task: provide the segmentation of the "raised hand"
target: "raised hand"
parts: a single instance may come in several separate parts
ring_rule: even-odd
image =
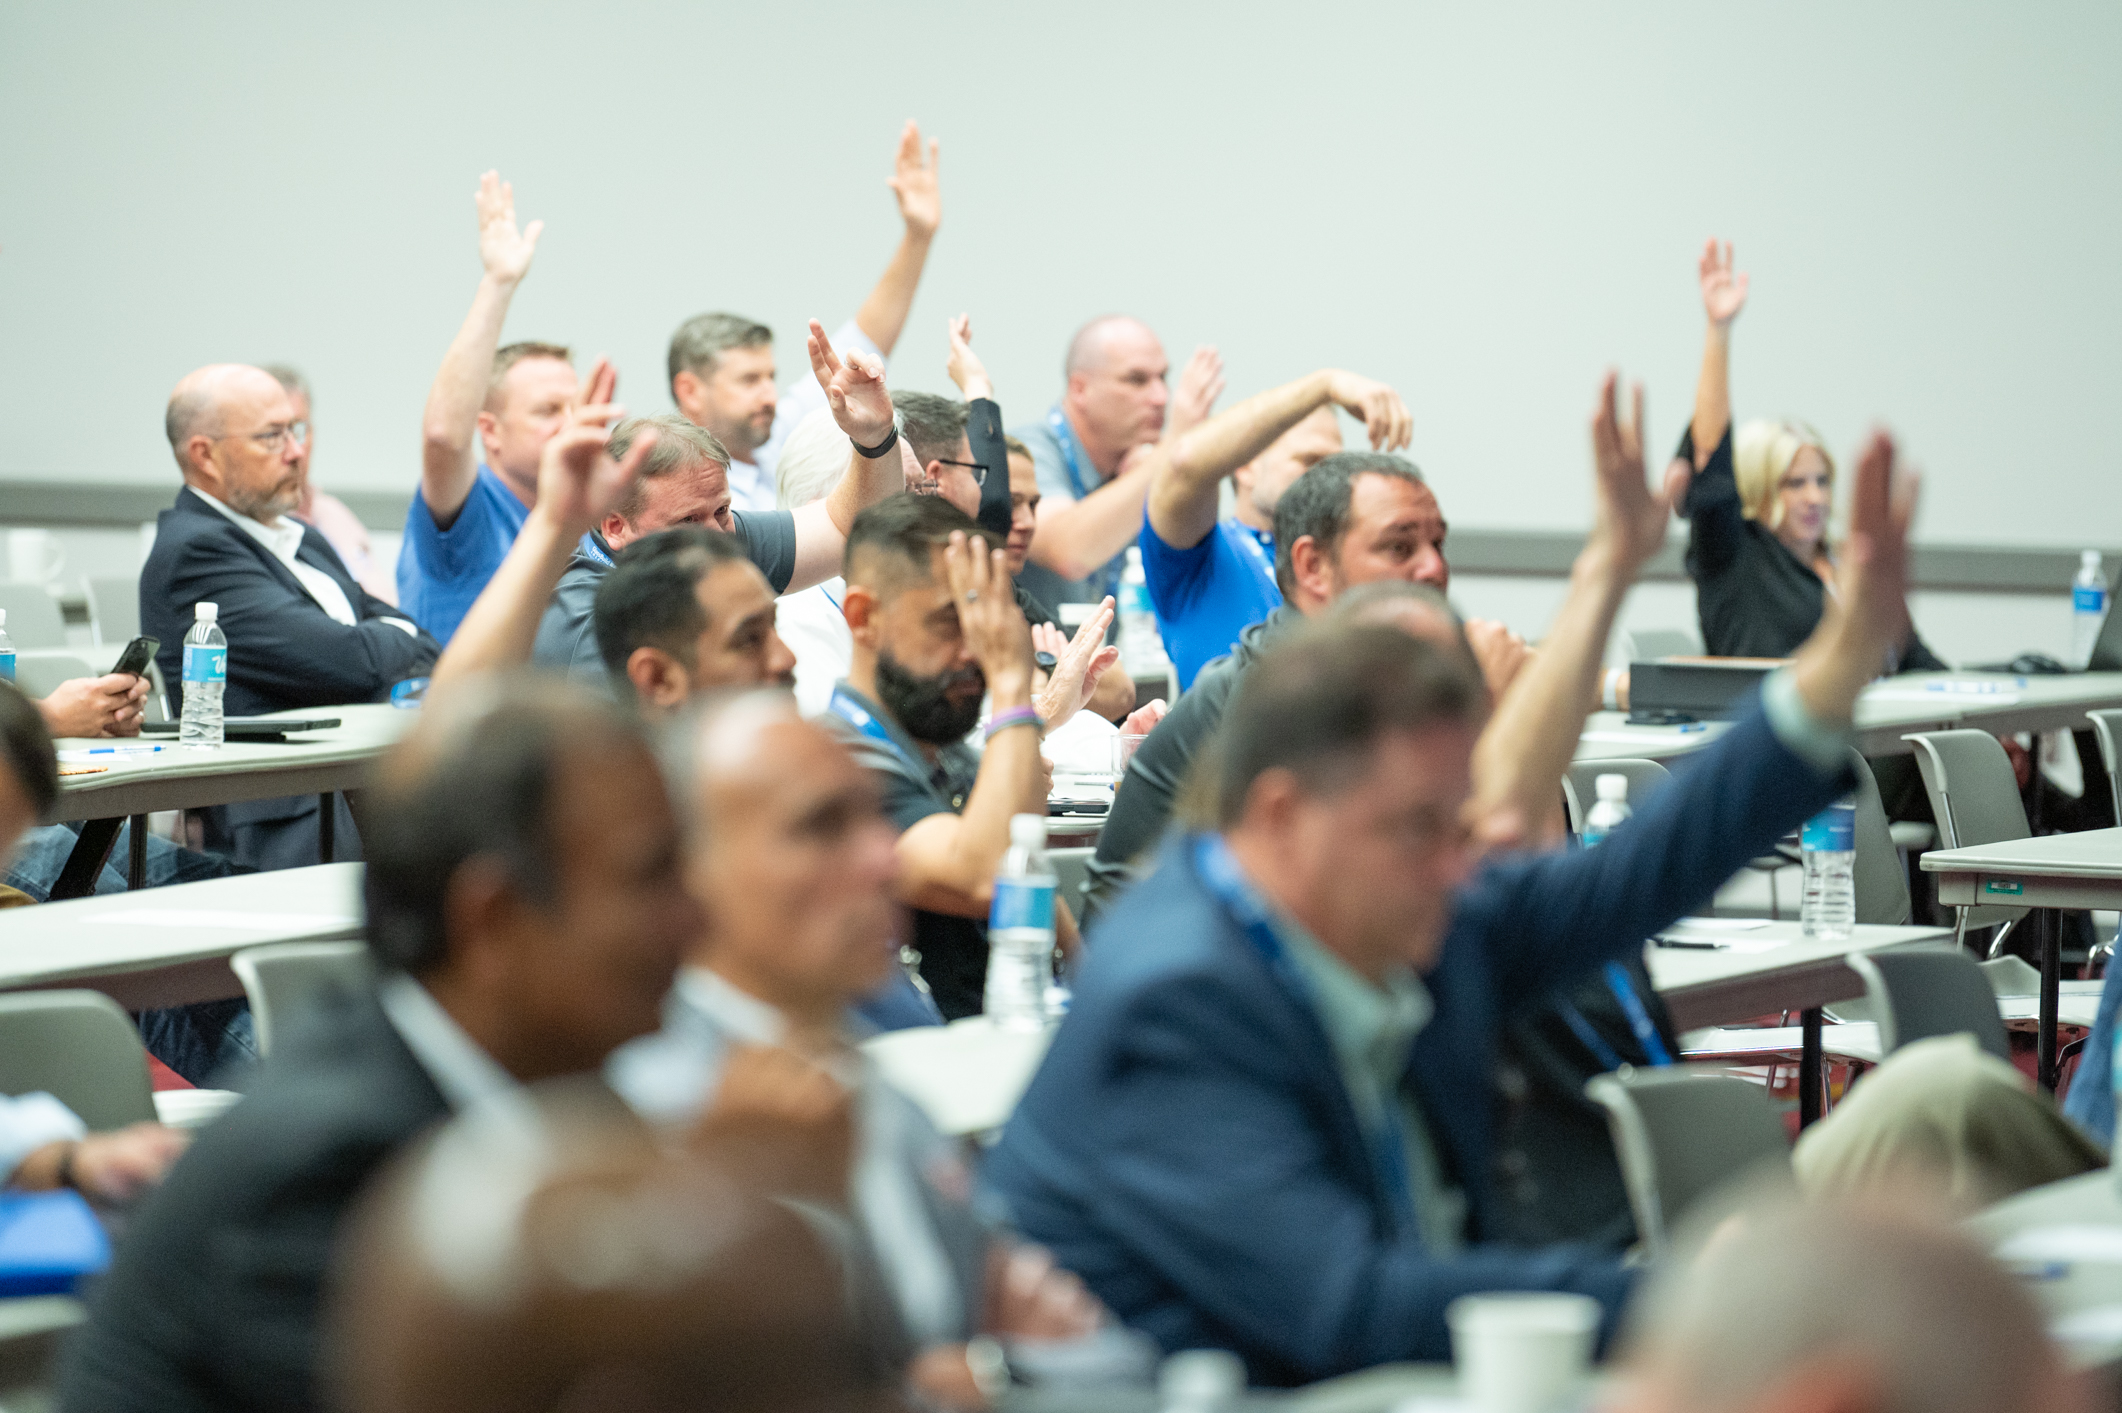
[[[1397,451],[1407,447],[1411,437],[1411,417],[1402,398],[1387,385],[1350,373],[1335,370],[1329,378],[1329,395],[1334,403],[1364,422],[1373,451]]]
[[[910,119],[903,129],[895,158],[894,173],[889,182],[909,233],[923,239],[932,238],[940,223],[941,216],[938,177],[940,143],[930,142],[924,154],[922,136],[916,122]]]
[[[825,391],[836,423],[857,445],[873,447],[884,441],[892,427],[894,411],[884,381],[884,369],[858,350],[850,350],[844,358],[835,351],[821,324],[815,319],[810,321],[807,348],[816,379]]]
[[[607,401],[571,408],[566,425],[547,443],[541,455],[537,511],[554,519],[566,530],[578,534],[596,526],[622,499],[656,441],[656,432],[645,429],[634,439],[623,462],[616,460],[606,452],[612,424],[624,416],[624,408]],[[608,394],[614,379],[608,364],[601,362],[590,380]]]
[[[599,356],[577,402],[582,405],[612,404],[616,391],[616,370],[607,356]]]
[[[1067,720],[1091,701],[1102,675],[1119,661],[1119,648],[1104,643],[1115,612],[1114,601],[1109,595],[1056,653],[1056,662],[1039,697],[1039,714],[1050,731]],[[1057,630],[1050,630],[1049,642],[1059,636]]]
[[[1856,459],[1848,534],[1841,544],[1837,569],[1837,592],[1830,596],[1819,627],[1800,649],[1792,666],[1793,680],[1809,712],[1824,722],[1849,721],[1862,688],[1886,669],[1889,652],[1904,643],[1910,624],[1907,606],[1908,540],[1917,500],[1920,478],[1897,467],[1897,449],[1889,434],[1875,430]]]
[[[1631,390],[1631,415],[1624,419],[1617,410],[1618,374],[1610,370],[1603,378],[1591,429],[1596,479],[1594,541],[1606,545],[1631,572],[1662,548],[1674,507],[1685,494],[1692,468],[1677,459],[1667,470],[1662,490],[1654,495],[1647,485],[1643,442],[1644,396],[1640,383]]]
[[[1732,244],[1726,241],[1720,250],[1717,240],[1713,238],[1707,241],[1698,265],[1702,297],[1708,320],[1719,329],[1727,329],[1743,308],[1748,294],[1748,275],[1734,270]]]
[[[948,330],[950,353],[947,365],[948,374],[967,401],[993,397],[993,386],[982,361],[971,349],[969,315],[961,314],[949,321]]]
[[[945,549],[946,574],[965,641],[984,674],[997,708],[1023,704],[1029,697],[1033,660],[1029,627],[1014,598],[1003,549],[987,550],[985,541],[954,530]]]
[[[482,263],[488,275],[507,284],[519,283],[529,269],[543,225],[542,220],[534,220],[523,230],[518,230],[511,184],[501,181],[494,170],[482,174],[476,200],[479,224],[479,246]]]
[[[1499,700],[1533,657],[1533,650],[1524,639],[1500,622],[1470,618],[1464,625],[1468,643],[1492,700]]]
[[[1172,392],[1168,408],[1164,437],[1168,440],[1181,434],[1205,420],[1212,412],[1214,403],[1224,390],[1223,365],[1218,352],[1213,346],[1203,345],[1194,351]]]

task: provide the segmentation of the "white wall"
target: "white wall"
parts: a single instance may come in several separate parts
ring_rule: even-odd
[[[667,408],[660,368],[671,328],[704,307],[734,307],[772,322],[790,370],[803,317],[843,318],[882,268],[898,226],[884,182],[897,124],[912,114],[943,140],[946,220],[894,381],[942,387],[943,319],[969,309],[1010,412],[1032,415],[1053,395],[1063,342],[1085,316],[1120,308],[1149,318],[1175,352],[1218,342],[1236,396],[1331,361],[1394,380],[1415,406],[1415,449],[1461,526],[1563,528],[1584,522],[1583,423],[1598,370],[1613,360],[1648,378],[1660,445],[1683,418],[1700,337],[1692,258],[1708,232],[1733,236],[1756,285],[1736,354],[1740,411],[1802,413],[1845,447],[1872,418],[1890,419],[1932,475],[1923,532],[1935,541],[2069,545],[2113,540],[2122,512],[2112,419],[2122,307],[2121,85],[2122,9],[2110,4],[1457,4],[993,5],[407,4],[121,3],[0,9],[0,407],[0,503],[7,479],[168,480],[160,409],[175,378],[206,360],[296,360],[318,383],[319,479],[347,487],[410,486],[423,391],[477,281],[471,194],[479,171],[497,165],[549,231],[507,331],[614,354],[635,410]]]

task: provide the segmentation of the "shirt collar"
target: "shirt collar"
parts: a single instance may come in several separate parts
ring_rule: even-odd
[[[454,1110],[463,1110],[489,1098],[513,1094],[519,1087],[514,1078],[477,1044],[421,984],[403,973],[387,976],[378,986],[379,1003],[398,1034]]]
[[[869,714],[894,742],[906,759],[916,763],[933,778],[947,774],[944,763],[949,747],[939,749],[937,760],[931,761],[919,741],[914,738],[879,704],[854,687],[844,678],[835,687]]]
[[[212,495],[192,485],[192,493],[260,542],[282,559],[292,559],[300,546],[304,532],[303,524],[287,516],[281,516],[269,523],[238,513]]]
[[[1434,1001],[1412,968],[1394,968],[1381,987],[1362,976],[1279,909],[1271,908],[1271,926],[1310,987],[1322,1025],[1342,1063],[1361,1065],[1389,1087],[1397,1084],[1413,1041],[1434,1015]]]
[[[739,1040],[756,1044],[776,1044],[786,1032],[786,1022],[778,1009],[742,990],[712,970],[688,965],[680,970],[674,984],[679,997]]]

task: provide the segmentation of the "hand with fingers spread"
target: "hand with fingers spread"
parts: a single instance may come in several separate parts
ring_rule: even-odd
[[[951,320],[948,327],[950,352],[947,368],[948,375],[968,402],[983,398],[991,400],[994,395],[993,386],[982,361],[971,349],[969,315],[961,314]]]
[[[938,175],[940,143],[929,142],[924,153],[922,136],[916,122],[909,120],[904,127],[895,157],[894,174],[889,180],[909,235],[924,240],[931,239],[939,226],[941,217]]]
[[[566,425],[546,445],[540,459],[539,500],[533,511],[576,537],[599,524],[632,485],[657,438],[653,429],[643,429],[634,439],[623,461],[614,460],[606,450],[613,424],[624,417],[624,408],[616,404],[601,402],[572,408]],[[603,389],[608,393],[611,385],[608,365],[598,365]]]
[[[1533,651],[1522,637],[1500,622],[1470,618],[1464,625],[1467,640],[1492,700],[1499,700],[1533,657]]]
[[[1119,725],[1120,734],[1147,736],[1165,718],[1169,710],[1167,702],[1162,698],[1155,698],[1129,714]]]
[[[1643,441],[1644,397],[1640,383],[1632,389],[1630,415],[1624,418],[1617,409],[1618,374],[1610,370],[1603,378],[1591,429],[1596,477],[1596,511],[1591,543],[1608,550],[1631,575],[1663,546],[1673,511],[1684,497],[1693,469],[1678,459],[1668,467],[1661,490],[1654,494],[1647,484]]]
[[[1330,400],[1364,423],[1373,451],[1400,451],[1409,444],[1412,428],[1411,417],[1402,398],[1387,385],[1352,373],[1336,370],[1329,373],[1328,388]]]
[[[1172,389],[1167,411],[1163,439],[1168,441],[1179,436],[1208,418],[1217,399],[1225,389],[1222,360],[1216,347],[1204,345],[1196,349]]]
[[[893,425],[894,410],[885,384],[883,368],[864,353],[852,349],[844,356],[837,353],[818,320],[811,320],[806,345],[814,373],[824,390],[836,424],[860,447],[874,447],[886,439]]]
[[[476,201],[479,224],[479,246],[482,263],[489,277],[510,285],[520,282],[529,269],[543,225],[542,220],[533,220],[527,228],[518,229],[513,199],[512,185],[499,179],[497,172],[489,171],[482,175]]]
[[[1057,660],[1039,697],[1038,710],[1049,731],[1056,728],[1089,703],[1102,676],[1119,661],[1119,649],[1104,642],[1115,613],[1114,600],[1108,595],[1070,639],[1062,640],[1060,631],[1044,624],[1047,644],[1059,644],[1045,649],[1053,652]]]
[[[989,549],[985,540],[953,531],[945,551],[946,574],[966,645],[984,674],[995,710],[1030,704],[1033,659],[1030,630],[1015,601],[1003,549]]]
[[[1920,478],[1899,468],[1896,444],[1887,432],[1874,430],[1856,459],[1849,528],[1840,548],[1835,593],[1830,595],[1819,627],[1799,650],[1791,671],[1805,705],[1820,721],[1849,722],[1860,690],[1887,668],[1889,654],[1906,644],[1911,625],[1906,599],[1910,535]]]
[[[1726,330],[1742,310],[1747,298],[1749,281],[1746,273],[1735,271],[1732,244],[1726,241],[1720,249],[1717,241],[1712,237],[1706,244],[1698,265],[1703,304],[1710,323],[1720,330]]]

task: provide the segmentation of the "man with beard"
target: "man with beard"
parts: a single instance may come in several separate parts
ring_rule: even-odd
[[[1033,658],[1028,624],[1014,602],[1003,553],[970,517],[936,496],[892,496],[858,516],[848,538],[843,609],[854,643],[850,675],[836,687],[823,721],[846,740],[861,764],[879,775],[887,813],[898,830],[898,897],[913,910],[913,937],[923,977],[946,1019],[981,1011],[988,951],[983,929],[995,873],[1008,847],[1011,815],[1044,812],[1049,777],[1040,755],[1040,721],[1031,702]],[[963,742],[979,719],[983,693],[993,696],[984,754]],[[1074,924],[1063,905],[1055,915],[1063,946],[1074,946]]]
[[[382,700],[395,682],[425,674],[440,649],[433,639],[397,609],[363,590],[322,535],[289,516],[302,492],[302,451],[307,431],[279,380],[255,366],[209,365],[186,376],[171,394],[165,431],[186,485],[159,519],[156,540],[138,580],[141,632],[160,640],[159,661],[166,682],[182,682],[183,642],[200,603],[217,604],[218,622],[229,643],[224,708],[230,716]],[[310,794],[217,807],[205,812],[207,847],[258,868],[293,867],[318,862],[318,796]],[[358,841],[353,819],[340,796],[336,840]]]

